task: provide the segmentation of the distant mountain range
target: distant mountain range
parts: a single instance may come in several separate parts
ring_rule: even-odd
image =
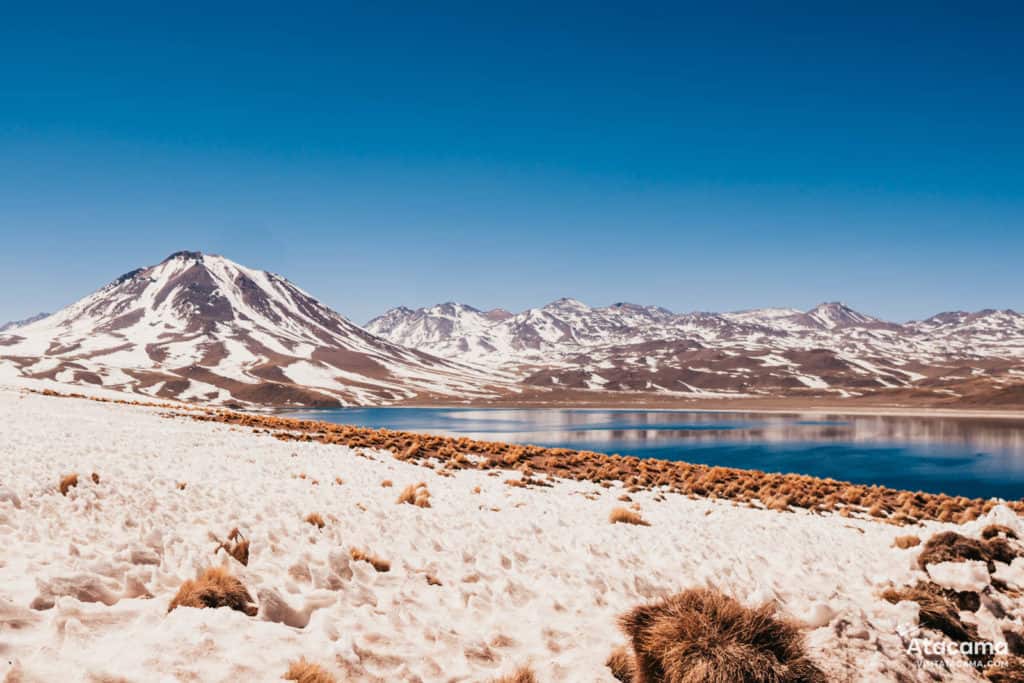
[[[823,303],[808,311],[786,308],[759,309],[733,313],[674,313],[664,308],[623,303],[595,309],[575,299],[564,298],[520,313],[485,311],[451,302],[420,309],[395,308],[367,323],[368,331],[397,343],[447,358],[510,372],[530,387],[703,396],[758,396],[827,395],[849,397],[883,393],[898,397],[909,392],[919,395],[998,402],[1024,402],[1024,316],[1011,310],[942,313],[925,320],[899,324],[868,316],[838,302]]]
[[[0,327],[0,375],[45,379],[73,385],[95,385],[149,396],[237,406],[319,406],[433,403],[650,404],[701,399],[863,399],[922,405],[1024,405],[1024,316],[1008,309],[942,313],[921,321],[897,324],[860,313],[840,303],[823,303],[807,311],[777,307],[732,313],[676,313],[661,307],[622,303],[596,308],[568,298],[517,313],[446,303],[420,309],[394,308],[360,328],[279,275],[244,267],[221,256],[180,251],[156,265],[131,271],[62,311]]]

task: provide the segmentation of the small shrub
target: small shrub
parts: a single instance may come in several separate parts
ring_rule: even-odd
[[[182,481],[177,483],[176,486],[178,490],[185,490],[187,486],[187,482]]]
[[[307,515],[304,520],[308,523],[315,526],[319,529],[323,529],[325,525],[325,522],[322,516],[318,513],[313,512]]]
[[[65,476],[59,481],[59,490],[62,495],[66,496],[71,488],[78,486],[78,476],[76,472]]]
[[[226,541],[220,543],[218,549],[222,548],[231,556],[243,565],[247,567],[249,556],[250,541],[243,536],[237,527],[231,530],[228,535]]]
[[[633,659],[627,647],[623,646],[617,646],[611,653],[606,661],[606,665],[612,673],[613,677],[622,683],[632,683],[634,674],[634,664]]]
[[[651,525],[636,512],[622,507],[616,507],[610,512],[609,519],[609,523],[623,523],[637,525],[649,526]]]
[[[178,607],[211,608],[227,607],[254,617],[257,611],[252,598],[243,584],[223,567],[212,567],[205,570],[197,579],[185,581],[169,605],[168,613]]]
[[[377,556],[368,550],[357,548],[350,548],[350,557],[355,561],[363,561],[369,563],[378,572],[382,573],[390,571],[390,562]]]
[[[336,683],[336,679],[321,667],[308,661],[304,657],[289,663],[289,668],[282,678],[285,680],[296,681],[299,683]]]
[[[922,551],[918,557],[918,564],[921,569],[925,569],[927,565],[946,561],[959,562],[967,560],[986,562],[990,572],[995,570],[994,561],[1009,563],[1020,554],[1006,538],[996,536],[987,540],[972,539],[951,531],[937,533],[925,543]]]
[[[389,488],[393,486],[393,484],[392,480],[388,479],[381,482],[381,486],[384,488]]]
[[[1000,534],[1010,539],[1017,539],[1018,537],[1015,531],[1008,526],[997,524],[990,524],[983,529],[981,535],[983,539],[990,539],[999,536]]]
[[[897,536],[893,542],[893,546],[898,548],[905,549],[920,545],[921,541],[919,537],[915,535],[905,535],[901,536]]]
[[[92,472],[90,476],[91,476],[91,479],[96,486],[100,483],[100,478],[97,472]]]
[[[503,676],[493,679],[492,683],[537,683],[536,677],[532,670],[528,667],[521,667],[511,674]]]
[[[405,503],[414,505],[423,508],[427,508],[431,507],[430,500],[430,493],[425,482],[421,482],[416,484],[405,487],[396,501],[399,504]]]
[[[741,681],[752,683],[825,683],[825,674],[806,656],[802,635],[797,627],[776,617],[774,606],[769,604],[751,609],[711,587],[688,590],[655,603],[639,606],[621,617],[619,623],[631,642],[634,656],[633,683],[729,683]]]

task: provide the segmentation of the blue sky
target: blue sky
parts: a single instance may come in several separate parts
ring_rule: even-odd
[[[0,321],[59,308],[132,268],[157,262],[173,251],[198,248],[281,273],[359,323],[393,305],[423,305],[446,300],[519,309],[569,295],[596,305],[623,300],[658,304],[677,310],[729,310],[770,305],[806,307],[837,298],[870,313],[902,321],[947,309],[1024,308],[1024,97],[1021,12],[1008,3],[967,6],[853,5],[824,14],[813,5],[732,4],[728,13],[676,4],[455,4],[291,5],[248,3],[212,10],[184,2],[158,11],[133,4],[48,7],[45,15],[7,8],[0,35]]]

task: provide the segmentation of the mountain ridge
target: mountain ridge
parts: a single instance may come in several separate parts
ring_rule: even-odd
[[[0,363],[14,374],[32,378],[101,385],[162,398],[185,398],[220,404],[320,406],[379,404],[429,396],[461,397],[487,395],[494,380],[469,367],[379,338],[347,320],[280,275],[243,266],[218,255],[180,250],[153,266],[132,270],[51,316],[0,335]]]

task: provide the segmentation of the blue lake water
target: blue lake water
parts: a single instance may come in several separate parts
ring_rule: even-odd
[[[685,411],[420,408],[351,408],[287,413],[292,416],[338,423],[545,446],[572,448],[776,472],[793,472],[854,482],[975,497],[1021,498],[1024,494],[1024,421],[1003,419],[869,416],[813,416]]]

